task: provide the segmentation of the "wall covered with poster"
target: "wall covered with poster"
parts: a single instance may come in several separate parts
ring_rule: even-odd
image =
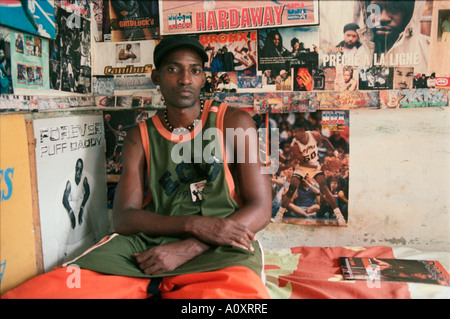
[[[346,240],[352,241],[351,233],[369,233],[360,222],[362,209],[371,212],[376,205],[358,201],[368,182],[361,180],[366,168],[360,161],[371,162],[370,167],[389,167],[393,163],[363,157],[360,151],[370,144],[359,143],[361,136],[384,145],[385,138],[407,135],[416,136],[418,129],[402,121],[426,118],[436,134],[443,134],[449,128],[445,121],[449,103],[450,67],[441,61],[448,61],[450,46],[448,25],[450,8],[448,2],[431,0],[393,1],[252,1],[243,2],[215,0],[195,1],[127,1],[94,0],[90,1],[46,1],[54,10],[45,9],[45,16],[54,21],[54,27],[44,28],[48,35],[13,25],[0,17],[0,48],[3,52],[1,78],[0,112],[23,111],[102,111],[103,115],[106,151],[105,162],[109,192],[112,197],[120,171],[120,143],[128,128],[165,106],[157,85],[153,84],[150,76],[153,66],[152,51],[162,37],[183,33],[199,39],[210,58],[205,67],[208,82],[203,89],[203,97],[220,100],[251,112],[259,127],[279,131],[278,151],[273,154],[270,142],[264,151],[270,164],[280,165],[273,177],[274,221],[268,230],[291,229],[298,241],[305,241],[295,225],[338,225],[334,205],[327,198],[330,190],[345,221],[347,228],[325,227],[328,235],[347,230]],[[314,200],[314,204],[296,213],[296,207],[287,207],[282,219],[274,218],[283,194],[280,179],[286,180],[287,155],[298,141],[293,132],[294,127],[305,126],[318,138],[317,153],[320,166],[324,165],[337,145],[342,166],[337,170],[323,170],[326,181]],[[433,210],[440,212],[443,220],[449,203],[434,202]],[[35,72],[19,82],[18,64]],[[390,118],[399,119],[398,126],[390,126],[390,136],[386,137],[384,122],[391,123]],[[386,186],[375,176],[380,188],[398,189],[402,179]],[[24,53],[17,53],[18,34],[24,39]],[[379,140],[374,141],[363,130],[364,124]],[[331,186],[332,176],[339,180],[339,187]],[[298,188],[296,198],[292,198],[291,206],[300,201]],[[25,38],[29,39],[31,51],[27,52]],[[445,115],[428,116],[429,112],[441,112]],[[419,237],[408,230],[407,238]],[[309,175],[311,185],[319,182]],[[323,146],[325,139],[331,143],[332,147]],[[443,192],[449,191],[447,185],[438,189]],[[21,17],[26,7],[16,11]],[[297,164],[291,163],[291,168],[294,173]]]
[[[108,97],[108,105],[161,107],[159,93],[149,76],[153,67],[151,52],[161,37],[184,33],[198,38],[210,57],[206,67],[208,78],[204,93],[251,93],[311,91],[316,96],[322,91],[372,91],[377,99],[384,90],[398,90],[448,88],[447,68],[441,68],[429,54],[442,56],[448,43],[443,27],[448,16],[445,5],[431,0],[390,1],[385,4],[372,1],[257,1],[250,1],[248,7],[232,1],[151,1],[136,2],[100,0],[70,3],[65,1],[44,1],[54,7],[53,13],[46,9],[46,16],[53,21],[54,29],[46,38],[35,32],[28,33],[19,27],[11,27],[7,20],[0,22],[8,32],[1,32],[4,51],[4,91],[10,93],[34,92],[38,89],[45,89],[37,95],[77,96],[77,94]],[[95,98],[86,103],[56,103],[48,107],[96,106]],[[146,103],[130,103],[134,95],[147,98]],[[338,108],[347,108],[353,106],[345,100],[334,105]],[[402,19],[393,20],[400,12]],[[118,104],[116,96],[121,96]],[[45,107],[38,104],[37,109]]]

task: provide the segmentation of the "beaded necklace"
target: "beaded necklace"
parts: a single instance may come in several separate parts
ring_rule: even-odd
[[[191,124],[185,128],[185,127],[174,128],[170,123],[168,117],[168,115],[167,108],[164,113],[164,119],[169,131],[174,133],[177,134],[184,134],[193,130],[193,129],[197,124],[200,120],[196,119],[194,120],[192,124]],[[198,117],[201,117],[203,111],[204,105],[204,101],[202,100],[200,100],[201,105],[200,116]]]

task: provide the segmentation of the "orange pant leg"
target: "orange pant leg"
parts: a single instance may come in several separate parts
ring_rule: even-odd
[[[162,299],[270,299],[270,296],[260,277],[253,271],[245,267],[235,266],[215,271],[190,274],[164,278],[160,287],[161,295]]]
[[[3,294],[0,298],[9,299],[138,299],[151,297],[147,292],[147,288],[150,281],[149,279],[127,277],[101,274],[90,270],[69,268],[63,267],[35,277],[21,285]]]
[[[9,299],[140,299],[152,297],[147,291],[150,280],[146,279],[102,274],[90,270],[80,269],[71,272],[66,266],[33,278],[21,285],[3,294],[0,298]],[[159,288],[162,299],[269,299],[270,297],[260,277],[251,270],[244,267],[229,267],[222,270],[166,277],[162,281]],[[75,272],[79,271],[78,278]]]

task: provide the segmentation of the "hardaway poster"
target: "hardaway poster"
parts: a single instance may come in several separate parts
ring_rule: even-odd
[[[161,32],[163,35],[179,33],[194,33],[207,32],[230,31],[242,29],[255,29],[271,27],[318,24],[318,1],[243,1],[224,1],[209,0],[192,2],[182,1],[163,1],[159,0],[159,8],[161,20]]]

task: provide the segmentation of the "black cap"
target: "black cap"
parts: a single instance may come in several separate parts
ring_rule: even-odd
[[[354,23],[348,23],[350,24],[346,24],[344,27],[343,33],[347,32],[347,31],[351,30],[357,32],[355,31],[361,28],[356,24]]]
[[[171,51],[177,48],[182,47],[188,47],[196,50],[202,59],[203,63],[207,62],[209,58],[205,51],[203,46],[199,42],[198,40],[191,36],[180,34],[182,35],[175,35],[164,37],[156,47],[154,51],[154,57],[153,59],[156,69],[158,69],[163,58],[165,56]]]

